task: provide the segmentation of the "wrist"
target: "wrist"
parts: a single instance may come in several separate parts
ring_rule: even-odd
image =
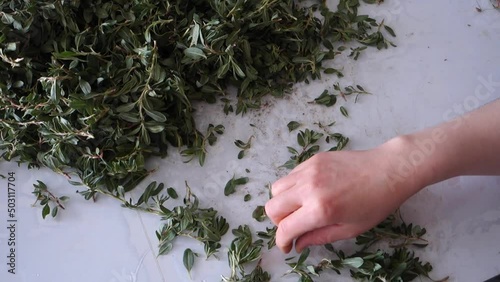
[[[429,160],[429,156],[423,152],[416,142],[416,137],[412,135],[402,135],[391,139],[379,147],[382,152],[387,173],[389,188],[398,193],[403,200],[405,200],[432,183],[432,175],[429,174],[428,166]]]

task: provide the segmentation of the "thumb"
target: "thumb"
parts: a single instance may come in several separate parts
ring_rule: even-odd
[[[296,240],[295,247],[298,253],[304,249],[310,246],[315,245],[321,245],[334,242],[340,240],[348,239],[357,236],[361,232],[349,225],[336,224],[319,228],[315,230],[307,232],[301,236]]]

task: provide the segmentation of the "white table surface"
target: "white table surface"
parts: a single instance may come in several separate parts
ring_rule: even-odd
[[[308,86],[297,86],[293,94],[282,100],[268,99],[269,103],[260,111],[241,117],[225,118],[220,106],[200,105],[198,126],[202,130],[210,123],[222,123],[227,131],[209,152],[205,166],[200,168],[196,162],[184,164],[177,151],[172,150],[169,158],[151,160],[148,165],[159,170],[143,183],[142,188],[153,179],[175,187],[182,197],[186,179],[205,207],[214,206],[235,229],[239,224],[249,224],[254,231],[264,229],[269,223],[258,224],[250,217],[254,207],[265,203],[267,196],[265,185],[286,174],[286,170],[276,168],[290,158],[285,146],[294,146],[296,132],[288,133],[286,124],[293,119],[313,127],[313,122],[327,123],[337,121],[334,129],[352,138],[348,149],[363,149],[373,147],[398,134],[407,133],[440,123],[459,113],[461,108],[470,110],[500,97],[500,12],[491,8],[490,0],[468,1],[388,0],[378,6],[367,6],[363,10],[392,26],[399,36],[394,40],[399,47],[381,51],[371,50],[363,54],[357,62],[346,60],[336,61],[336,65],[344,65],[345,78],[340,81],[343,85],[360,84],[375,95],[363,96],[355,105],[352,100],[345,105],[351,116],[345,119],[338,110],[306,104],[336,81],[336,77],[327,77]],[[46,170],[28,170],[13,163],[0,162],[0,174],[15,172],[17,189],[16,275],[7,274],[7,233],[6,189],[0,189],[0,282],[18,282],[100,281],[107,282],[190,281],[182,263],[182,253],[187,246],[202,254],[204,249],[200,243],[186,239],[178,239],[169,255],[157,258],[157,240],[153,232],[161,225],[158,217],[122,208],[116,201],[102,197],[95,203],[85,201],[63,177]],[[429,247],[417,253],[434,265],[433,278],[440,278],[450,275],[450,281],[482,281],[500,273],[500,177],[459,177],[428,187],[404,204],[401,210],[406,221],[426,226],[428,233]],[[43,180],[57,195],[70,195],[70,201],[56,219],[42,219],[40,207],[33,208],[32,182]],[[192,281],[220,281],[220,275],[229,275],[225,251],[232,237],[227,234],[219,260],[198,259],[192,273]],[[281,277],[287,269],[283,259],[287,256],[266,249],[263,253],[263,267],[271,272],[274,281],[298,281],[294,276]],[[230,197],[223,197],[223,187],[234,174],[251,178],[249,184]],[[244,160],[237,160],[238,149],[232,144],[235,139],[245,140],[255,135],[252,146]],[[320,247],[312,250],[311,262],[318,261],[325,253]],[[337,275],[324,275],[316,281],[331,281]],[[242,198],[247,192],[253,195],[252,200],[245,203]],[[340,242],[339,246],[352,249],[352,242]],[[496,82],[493,86],[484,87],[484,79]],[[351,281],[348,275],[334,281]],[[6,180],[0,180],[2,188],[6,188]],[[475,10],[479,3],[484,12]]]

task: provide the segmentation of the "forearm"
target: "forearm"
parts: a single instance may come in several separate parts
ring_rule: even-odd
[[[500,175],[500,99],[466,115],[446,123],[416,133],[395,138],[384,145],[396,156],[396,164],[393,168],[393,181],[409,181],[413,185],[408,185],[413,191],[409,191],[408,197],[415,193],[420,189],[428,185],[460,175]]]

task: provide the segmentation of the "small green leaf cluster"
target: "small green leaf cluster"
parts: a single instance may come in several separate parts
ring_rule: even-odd
[[[258,205],[254,210],[252,214],[252,216],[255,220],[259,222],[263,222],[267,217],[265,210],[265,207],[261,205]]]
[[[212,208],[200,208],[198,198],[192,193],[190,188],[186,184],[187,190],[184,200],[184,205],[175,207],[170,210],[163,206],[160,206],[160,215],[162,215],[162,219],[165,223],[156,233],[159,243],[159,250],[158,255],[164,255],[170,252],[173,247],[173,241],[179,236],[183,236],[195,239],[203,243],[205,252],[207,258],[213,255],[219,250],[221,246],[220,242],[222,237],[228,232],[229,225],[224,217],[217,215],[219,213]]]
[[[247,177],[236,178],[236,176],[233,176],[226,184],[224,190],[224,195],[227,196],[228,196],[236,192],[236,187],[239,186],[247,184],[249,180],[249,178]]]
[[[346,96],[356,94],[355,102],[357,102],[358,98],[360,94],[370,94],[369,92],[365,91],[363,87],[359,85],[353,86],[348,86],[343,88],[336,82],[333,86],[334,90],[338,92],[336,95],[335,93],[331,94],[329,90],[324,90],[319,96],[312,101],[307,103],[313,104],[324,105],[322,106],[330,107],[334,106],[337,102],[337,97],[339,96],[346,100]],[[344,106],[341,106],[340,108],[341,114],[348,118],[348,113]]]
[[[246,225],[240,225],[237,229],[233,229],[232,232],[235,237],[235,239],[231,242],[228,254],[228,258],[231,271],[231,275],[227,278],[223,277],[223,281],[253,281],[248,279],[252,276],[246,278],[244,266],[248,263],[258,260],[261,256],[261,252],[263,241],[259,239],[260,240],[253,241],[253,237],[250,228]],[[266,276],[270,276],[267,274],[262,272],[262,270],[257,270],[259,274],[261,273]]]
[[[330,245],[328,248],[337,255],[337,259],[324,259],[317,265],[310,265],[306,264],[306,260],[309,253],[308,249],[302,253],[297,262],[287,263],[293,268],[286,273],[288,274],[293,273],[299,276],[299,282],[312,282],[314,277],[318,277],[322,271],[331,270],[340,275],[342,269],[349,269],[352,278],[356,280],[374,282],[396,282],[411,281],[419,276],[423,276],[429,278],[429,274],[432,270],[432,266],[428,262],[424,263],[417,257],[415,257],[414,252],[405,248],[400,248],[396,249],[391,254],[378,250],[374,252],[359,252],[347,257],[344,252],[334,250]]]
[[[276,244],[276,238],[277,226],[274,226],[270,228],[266,228],[266,231],[261,231],[257,232],[257,236],[260,238],[267,240],[268,249],[269,249],[273,248]]]
[[[335,133],[331,134],[327,134],[327,136],[325,139],[327,143],[329,143],[333,141],[337,142],[336,146],[333,147],[328,150],[331,151],[340,151],[344,149],[347,145],[349,143],[350,139],[339,133]]]
[[[303,131],[301,130],[297,135],[297,142],[301,147],[300,151],[292,147],[287,147],[289,151],[292,155],[288,161],[281,166],[290,169],[292,169],[299,164],[305,161],[314,155],[320,150],[320,146],[315,144],[325,135],[323,133],[319,133],[313,130],[307,129]]]
[[[42,208],[42,217],[45,219],[47,215],[51,214],[52,217],[56,217],[60,209],[65,209],[62,203],[70,199],[66,196],[57,197],[47,189],[48,188],[44,182],[37,180],[37,184],[33,184],[34,188],[33,193],[36,198],[36,202],[32,205],[34,206],[38,203]],[[52,203],[52,208],[51,206]]]
[[[335,250],[331,244],[326,244],[325,248],[336,255],[335,259],[326,258],[316,265],[311,265],[305,262],[310,253],[309,249],[304,250],[296,262],[289,262],[288,265],[292,268],[286,273],[299,275],[299,282],[311,282],[324,271],[330,270],[335,272],[340,275],[343,269],[348,269],[351,275],[355,280],[375,282],[396,282],[411,281],[420,276],[426,277],[430,279],[429,274],[433,269],[430,263],[421,261],[409,247],[413,246],[421,248],[427,246],[427,241],[421,237],[426,233],[425,228],[404,223],[397,224],[395,216],[391,215],[376,227],[360,235],[356,239],[356,244],[363,246],[360,250],[348,256],[342,250]],[[374,244],[382,240],[386,240],[400,243],[389,245],[394,248],[392,252],[388,252],[381,250],[371,251],[367,250]],[[438,281],[446,281],[446,277]],[[294,259],[293,257],[286,260],[290,261]]]
[[[207,151],[207,145],[213,146],[216,142],[218,138],[217,135],[221,135],[224,133],[225,129],[223,125],[219,125],[215,126],[213,124],[209,124],[205,135],[203,135],[199,132],[195,132],[197,137],[191,147],[181,151],[181,155],[187,158],[185,162],[189,162],[195,158],[197,158],[201,166],[203,166],[205,162]]]
[[[242,159],[245,155],[245,152],[249,149],[251,148],[251,141],[254,136],[252,136],[246,141],[248,142],[244,142],[240,140],[237,140],[233,143],[240,149],[242,150],[238,153],[238,159]]]
[[[356,245],[363,245],[365,249],[382,240],[390,241],[390,246],[399,248],[408,246],[425,247],[429,244],[423,237],[427,232],[427,230],[418,225],[408,224],[402,221],[400,224],[396,224],[397,219],[395,215],[391,215],[372,229],[356,237]]]
[[[333,86],[334,90],[339,92],[338,96],[339,95],[346,100],[346,96],[352,95],[354,94],[356,95],[355,99],[355,103],[358,101],[359,95],[366,94],[364,95],[372,94],[368,92],[360,85],[353,86],[351,85],[342,88],[339,83],[335,83]]]
[[[314,103],[319,105],[323,105],[327,107],[330,107],[336,104],[337,100],[337,98],[335,95],[331,94],[330,95],[328,90],[324,90],[321,95],[314,99],[314,101],[309,103]]]

